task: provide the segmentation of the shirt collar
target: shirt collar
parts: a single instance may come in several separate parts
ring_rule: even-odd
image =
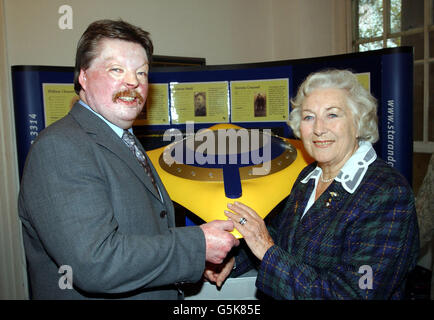
[[[84,107],[96,115],[104,121],[121,139],[123,134],[124,129],[121,128],[117,126],[110,122],[101,115],[93,110],[92,108],[83,101],[79,99],[79,103]],[[131,133],[133,133],[132,127],[127,130]]]
[[[351,157],[344,165],[335,179],[335,181],[341,183],[344,189],[350,193],[354,193],[357,188],[361,182],[370,164],[376,160],[377,155],[371,143],[367,141],[359,141],[359,147],[356,151]],[[314,170],[307,175],[301,182],[306,183],[311,179],[318,180],[323,171],[318,165]]]

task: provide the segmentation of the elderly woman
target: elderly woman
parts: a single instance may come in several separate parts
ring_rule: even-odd
[[[417,219],[412,191],[404,177],[378,157],[372,146],[378,139],[376,100],[361,86],[353,73],[345,70],[331,70],[312,74],[302,84],[294,101],[289,123],[295,134],[301,138],[305,148],[316,161],[302,170],[294,185],[283,212],[275,216],[267,227],[254,210],[241,203],[229,204],[226,214],[234,223],[259,263],[256,285],[262,292],[276,299],[403,299],[407,273],[415,266],[419,248]],[[236,259],[235,274],[243,273],[253,264],[248,262],[247,252],[242,252]],[[220,274],[219,284],[233,266],[232,259]]]

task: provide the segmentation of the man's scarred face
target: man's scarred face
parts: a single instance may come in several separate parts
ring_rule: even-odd
[[[145,50],[140,44],[116,39],[102,39],[99,44],[99,52],[97,56],[91,63],[90,67],[85,70],[81,70],[79,80],[83,89],[79,97],[94,110],[110,122],[122,128],[126,129],[131,127],[134,121],[143,108],[147,96],[148,88],[148,73],[149,67],[147,55]]]

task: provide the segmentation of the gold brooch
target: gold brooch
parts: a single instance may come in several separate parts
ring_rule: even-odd
[[[327,206],[325,207],[329,207],[331,203],[333,197],[337,197],[339,195],[335,192],[329,192],[330,196],[331,196],[327,201],[325,205]]]

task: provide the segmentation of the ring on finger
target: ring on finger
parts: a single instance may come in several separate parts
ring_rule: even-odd
[[[247,223],[247,218],[246,220],[243,216],[242,218],[240,218],[239,222],[242,226],[243,225]]]

